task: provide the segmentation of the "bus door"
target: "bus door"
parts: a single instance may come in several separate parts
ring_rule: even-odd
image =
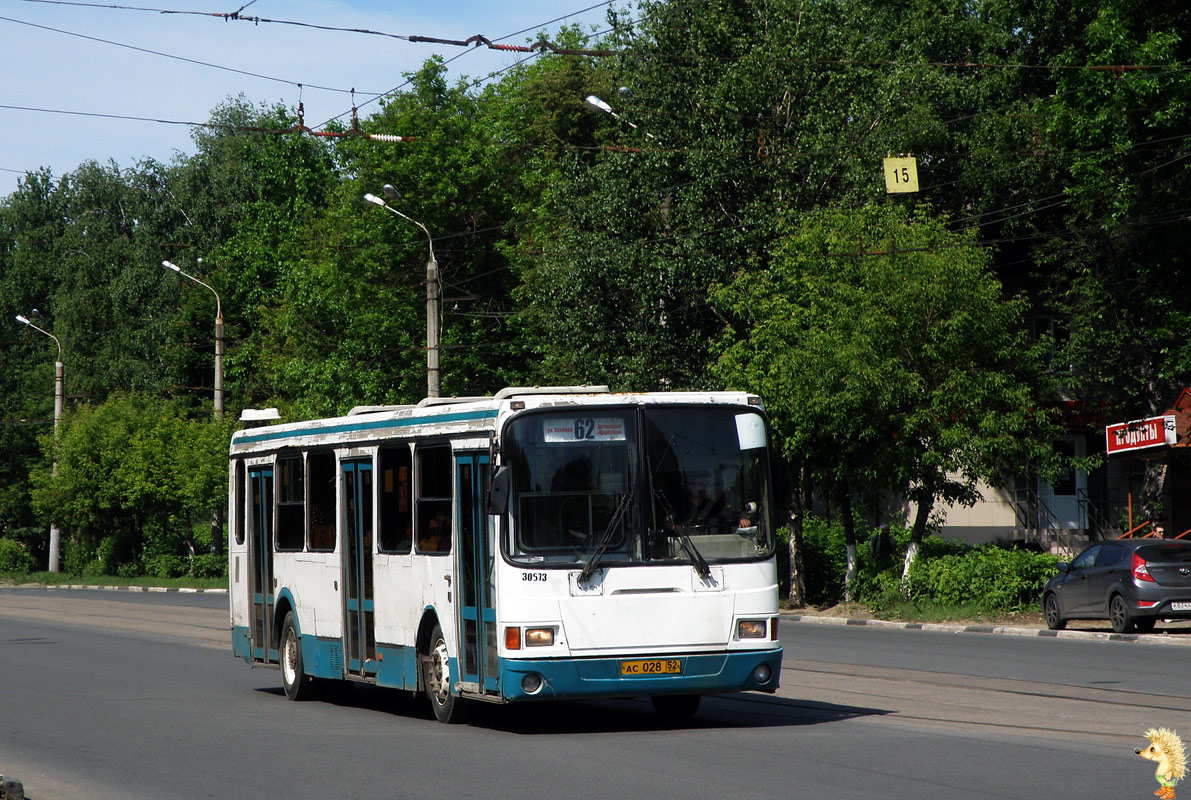
[[[374,629],[373,568],[373,475],[371,459],[343,461],[341,469],[344,516],[343,527],[344,637],[343,645],[349,673],[360,677],[377,674],[376,647]]]
[[[250,508],[248,513],[249,537],[249,589],[252,615],[251,634],[252,656],[254,660],[269,661],[277,660],[278,654],[273,645],[272,628],[274,600],[272,581],[273,480],[273,467],[250,467],[248,471],[250,498]]]
[[[489,530],[486,499],[488,482],[489,456],[487,452],[456,453],[456,471],[459,529],[458,559],[461,657],[460,662],[460,681],[477,691],[498,692],[497,633],[494,600],[492,544],[489,540]]]

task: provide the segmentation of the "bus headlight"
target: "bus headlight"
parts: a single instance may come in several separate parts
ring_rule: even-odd
[[[765,685],[772,679],[772,670],[768,664],[761,664],[754,669],[753,677],[758,685]]]
[[[541,676],[535,673],[528,673],[521,679],[521,689],[528,695],[533,695],[540,691],[543,685],[543,680]]]
[[[552,646],[554,643],[554,628],[530,628],[525,630],[525,644],[527,647],[544,646]]]
[[[737,622],[736,635],[738,639],[764,639],[767,635],[767,619],[754,620],[742,619]]]

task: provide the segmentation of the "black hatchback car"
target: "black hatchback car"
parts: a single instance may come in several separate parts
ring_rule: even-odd
[[[1058,574],[1047,582],[1042,592],[1042,606],[1048,627],[1053,630],[1063,629],[1069,619],[1109,619],[1115,632],[1151,631],[1159,619],[1191,619],[1191,542],[1148,538],[1106,541],[1092,544],[1077,556],[1070,564],[1060,563]]]

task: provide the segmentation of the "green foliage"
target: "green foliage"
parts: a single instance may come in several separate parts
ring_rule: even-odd
[[[1037,607],[1043,584],[1057,572],[1057,558],[1051,555],[993,545],[973,548],[962,543],[931,536],[924,539],[922,549],[909,575],[909,600],[925,606],[968,606],[988,615]],[[842,526],[811,515],[805,523],[804,538],[809,602],[816,605],[836,603],[843,597],[846,556]],[[872,557],[866,542],[857,547],[859,566],[853,596],[876,612],[896,607],[906,599],[906,587],[902,581],[902,557],[911,532],[902,526],[890,530],[895,546],[894,556],[878,560]]]
[[[62,564],[62,571],[67,575],[74,577],[81,577],[102,574],[100,563],[97,558],[95,545],[89,538],[79,537],[65,539],[63,543]]]
[[[995,546],[986,546],[963,553],[916,561],[909,575],[911,599],[924,598],[947,604],[974,604],[988,611],[1012,611],[1037,607],[1043,585],[1057,573],[1058,558],[1022,549],[1008,549]]]
[[[812,477],[830,486],[841,482],[853,491],[907,493],[928,507],[937,499],[974,503],[980,478],[995,483],[1013,474],[1018,466],[1048,459],[1055,429],[1040,409],[1043,385],[1038,355],[1028,344],[1022,328],[1024,298],[1004,299],[999,282],[989,273],[987,255],[922,206],[912,211],[897,205],[867,205],[859,209],[825,208],[784,225],[767,270],[742,270],[712,296],[733,323],[723,331],[715,373],[728,385],[761,393],[790,460],[806,465]]]
[[[360,122],[361,130],[405,136],[403,143],[306,136],[292,108],[231,97],[194,131],[195,154],[126,168],[91,161],[55,181],[47,169],[29,174],[0,205],[0,310],[11,316],[41,308],[40,325],[61,338],[72,413],[56,449],[51,444],[54,343],[12,323],[0,326],[0,536],[22,540],[40,562],[51,516],[66,526],[72,570],[177,569],[169,560],[205,550],[204,521],[224,500],[226,428],[202,423],[213,383],[213,295],[159,267],[168,258],[219,291],[226,321],[228,410],[276,403],[288,417],[340,413],[354,405],[416,401],[425,394],[425,236],[419,227],[360,199],[390,182],[405,196],[393,206],[429,229],[442,279],[443,393],[484,394],[509,384],[607,383],[619,389],[741,388],[760,393],[806,486],[865,498],[880,493],[968,503],[977,485],[1054,467],[1046,402],[1081,394],[1147,412],[1165,409],[1175,389],[1191,383],[1191,283],[1185,278],[1185,203],[1191,178],[1184,139],[1191,98],[1191,5],[1102,0],[1080,5],[1015,0],[907,2],[652,0],[638,4],[631,23],[615,10],[603,42],[568,27],[552,38],[566,47],[608,46],[616,57],[547,56],[512,68],[485,86],[449,81],[443,61],[431,58]],[[923,185],[916,208],[884,193],[878,163],[886,153],[915,153]],[[1039,314],[1056,318],[1052,337],[1036,349],[1023,333]],[[588,93],[609,101],[619,118],[585,108]],[[826,587],[841,554],[811,566]]]
[[[195,548],[196,521],[208,518],[223,505],[226,494],[226,453],[233,420],[190,419],[183,406],[151,396],[115,394],[98,406],[80,406],[64,419],[58,438],[46,436],[47,460],[57,460],[57,470],[34,471],[33,509],[45,519],[54,519],[73,541],[67,557],[69,571],[80,572],[94,559],[103,574],[116,574],[125,564],[139,565],[144,555],[168,555]]]
[[[143,560],[144,566],[144,574],[151,576],[163,578],[176,578],[188,574],[188,568],[187,559],[176,555],[159,555],[146,556]]]
[[[189,575],[196,578],[227,578],[227,557],[208,554],[195,555],[190,561]]]
[[[26,573],[32,570],[35,565],[34,559],[23,544],[12,539],[0,538],[0,573]]]

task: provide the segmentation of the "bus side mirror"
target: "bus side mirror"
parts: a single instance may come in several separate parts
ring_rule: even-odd
[[[487,511],[488,515],[502,515],[508,511],[509,491],[509,471],[507,467],[503,466],[497,468],[492,477],[488,494]]]

